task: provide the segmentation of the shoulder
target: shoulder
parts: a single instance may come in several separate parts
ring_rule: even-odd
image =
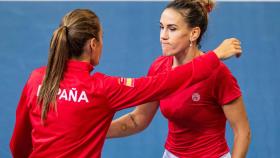
[[[42,81],[43,77],[45,74],[46,70],[46,66],[42,66],[42,67],[35,69],[31,72],[28,82],[28,83],[32,83],[37,82],[40,84]]]
[[[94,87],[98,89],[103,88],[104,88],[104,87],[106,83],[108,84],[108,83],[107,81],[111,79],[112,77],[100,72],[96,72],[92,75],[91,80],[93,83]]]
[[[32,75],[34,76],[39,75],[44,75],[46,71],[46,66],[41,66],[43,67],[40,67],[36,69],[33,70],[31,74]]]
[[[149,71],[149,75],[153,75],[161,72],[166,71],[166,70],[171,68],[172,60],[172,56],[159,56],[159,57],[155,59],[153,63],[151,65]]]
[[[227,66],[223,63],[221,63],[217,70],[215,72],[213,76],[212,77],[214,80],[216,86],[223,86],[238,85],[237,79],[235,77]]]
[[[92,75],[92,79],[96,85],[97,84],[103,86],[107,86],[113,84],[118,83],[119,79],[123,78],[122,77],[116,76],[110,76],[100,72],[97,72]]]
[[[91,77],[91,80],[94,82],[98,82],[99,84],[103,84],[104,80],[107,76],[108,75],[99,72],[95,72]]]
[[[221,62],[219,67],[215,70],[214,71],[210,77],[208,79],[209,83],[210,81],[212,86],[217,88],[218,87],[223,86],[221,85],[225,86],[227,84],[232,84],[233,82],[237,82],[236,78],[233,75],[230,70],[227,66],[227,65],[222,62]]]
[[[221,105],[225,105],[241,96],[242,94],[242,93],[237,80],[233,75],[228,67],[223,63],[221,63],[221,64],[219,67],[217,72],[216,72],[214,84],[214,93],[218,100],[218,103]]]
[[[227,65],[222,62],[221,62],[220,66],[217,68],[216,73],[215,71],[216,76],[223,77],[228,76],[232,76],[232,74],[230,70],[227,66]]]
[[[92,87],[94,90],[96,94],[105,95],[110,91],[113,89],[116,89],[119,84],[119,82],[118,82],[120,77],[106,75],[106,74],[98,72],[95,72],[91,77]]]
[[[39,85],[43,83],[42,82],[45,72],[46,68],[45,66],[43,67],[42,67],[35,69],[31,72],[27,81],[25,85],[25,86],[24,90],[26,95],[28,95],[29,98],[31,98],[35,96],[37,92]]]

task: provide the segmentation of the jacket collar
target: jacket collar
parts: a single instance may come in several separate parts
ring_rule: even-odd
[[[68,59],[66,66],[66,70],[71,70],[75,69],[73,70],[84,71],[91,72],[94,68],[94,66],[87,62],[86,62],[75,60],[70,59],[69,61]]]

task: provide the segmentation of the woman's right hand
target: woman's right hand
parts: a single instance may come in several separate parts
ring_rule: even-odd
[[[225,39],[214,51],[218,57],[219,59],[224,60],[229,58],[235,55],[236,57],[240,57],[242,52],[241,43],[238,39],[234,38],[228,38],[230,39]]]

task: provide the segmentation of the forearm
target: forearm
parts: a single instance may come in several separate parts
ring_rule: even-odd
[[[234,136],[234,143],[232,151],[232,158],[245,158],[248,150],[251,138],[251,134],[250,129],[249,122],[247,117],[245,108],[242,97],[239,97],[227,105],[223,106],[223,109],[226,116],[233,130]]]
[[[251,133],[249,127],[242,129],[242,131],[238,132],[234,132],[234,143],[232,151],[232,158],[245,158],[248,150],[251,138]]]
[[[110,138],[123,137],[135,134],[142,131],[143,130],[148,126],[155,115],[156,112],[158,108],[158,103],[156,100],[155,102],[151,102],[140,105],[136,107],[134,111],[119,118],[113,121],[112,122],[109,129],[107,133],[107,138]]]
[[[140,132],[145,129],[147,125],[143,124],[139,124],[140,120],[146,116],[136,115],[132,112],[133,113],[129,113],[113,121],[112,122],[107,134],[107,138],[113,138],[124,137],[132,135],[137,133]]]

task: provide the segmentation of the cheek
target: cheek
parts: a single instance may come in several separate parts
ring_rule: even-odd
[[[174,54],[184,51],[188,48],[188,41],[184,39],[180,38],[179,38],[177,39],[176,39],[172,41],[171,42],[171,46],[170,48],[173,54]]]
[[[102,44],[100,48],[99,59],[101,57],[103,48],[103,46]]]
[[[170,42],[174,44],[175,45],[179,45],[183,43],[186,44],[187,41],[188,43],[189,38],[187,33],[181,31],[177,31],[173,33],[172,32],[169,34]]]
[[[178,40],[175,45],[175,49],[179,51],[185,51],[188,47],[188,43],[190,43],[186,40]]]
[[[177,32],[169,32],[168,37],[169,37],[167,41],[168,41],[169,44],[166,45],[162,44],[162,49],[163,55],[168,56],[176,55],[177,54],[186,51],[187,48],[188,50],[189,42],[189,37],[187,33],[185,32],[179,31],[175,31]]]
[[[103,45],[103,43],[100,43],[100,44],[97,48],[97,54],[99,57],[102,53]]]

